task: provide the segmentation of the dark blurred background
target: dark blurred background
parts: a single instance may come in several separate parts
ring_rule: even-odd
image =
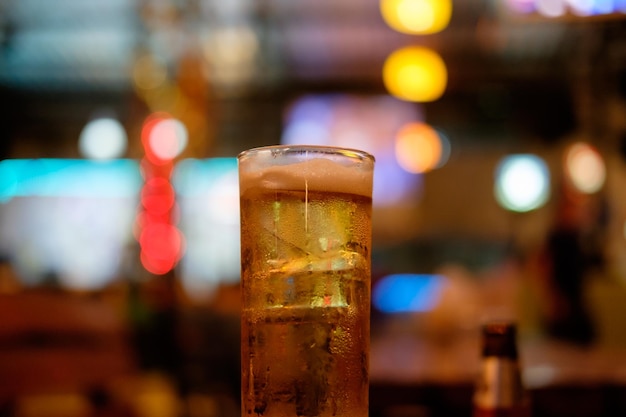
[[[494,317],[517,321],[524,382],[532,394],[534,416],[602,416],[626,414],[626,107],[626,0],[113,0],[0,0],[0,416],[235,416],[239,414],[239,252],[237,153],[252,147],[281,144],[314,144],[353,147],[375,154],[371,394],[371,416],[469,416],[479,356],[479,324]]]

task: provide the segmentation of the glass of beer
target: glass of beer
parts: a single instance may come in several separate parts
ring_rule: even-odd
[[[245,151],[238,156],[240,185],[242,285],[242,416],[284,417],[311,416],[364,417],[368,415],[368,380],[370,309],[372,188],[374,157],[362,151],[329,147],[307,146],[271,146]]]

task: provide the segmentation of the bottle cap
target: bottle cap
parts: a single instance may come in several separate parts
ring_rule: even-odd
[[[518,358],[516,334],[517,332],[516,323],[508,321],[500,321],[496,322],[491,322],[487,323],[482,326],[482,342],[483,340],[482,353],[483,357],[491,356],[504,357],[515,360]]]

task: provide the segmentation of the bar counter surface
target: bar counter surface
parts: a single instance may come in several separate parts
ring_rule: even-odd
[[[83,392],[85,387],[106,386],[120,378],[136,379],[138,370],[134,363],[124,326],[105,304],[83,299],[70,299],[57,295],[32,293],[0,297],[0,316],[4,319],[0,327],[0,402],[25,395],[49,392],[51,387],[62,392]],[[467,417],[471,415],[472,396],[480,359],[479,328],[449,331],[442,326],[419,327],[401,321],[372,327],[370,363],[370,417]],[[582,347],[543,338],[521,334],[519,340],[520,361],[525,384],[531,395],[533,417],[583,417],[626,416],[626,348],[601,345]],[[239,349],[236,337],[223,348],[235,352]],[[238,373],[234,365],[229,373]],[[212,335],[206,343],[216,341]],[[199,329],[205,336],[207,331]]]
[[[438,338],[400,332],[388,332],[372,337],[370,367],[370,417],[470,416],[474,384],[478,371],[480,352],[478,332],[468,331],[454,336],[445,334]],[[520,338],[519,348],[524,384],[531,394],[533,417],[583,417],[626,416],[626,348],[581,347],[542,338],[527,338]]]

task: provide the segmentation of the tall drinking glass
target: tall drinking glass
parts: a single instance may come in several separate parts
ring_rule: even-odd
[[[248,150],[239,155],[242,269],[242,416],[284,417],[315,416],[364,417],[368,415],[368,382],[371,251],[371,218],[374,157],[362,151],[329,147],[303,146],[272,146]]]

